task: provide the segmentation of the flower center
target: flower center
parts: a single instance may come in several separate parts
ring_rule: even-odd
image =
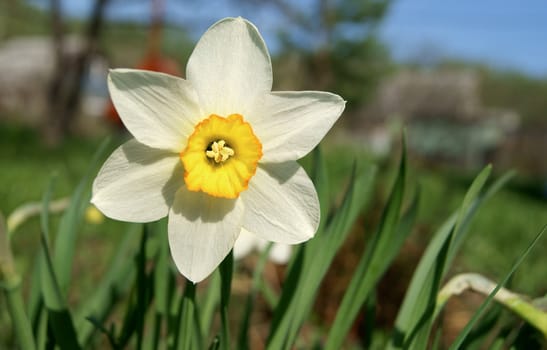
[[[201,191],[215,197],[230,198],[237,198],[241,192],[247,189],[249,180],[255,175],[258,162],[262,156],[262,145],[254,133],[249,123],[245,122],[242,116],[238,114],[233,114],[226,117],[211,115],[196,125],[194,131],[188,140],[186,148],[179,154],[184,167],[184,178],[187,188],[191,191]]]
[[[227,146],[225,140],[219,140],[213,142],[210,147],[206,151],[206,157],[213,159],[217,163],[225,162],[227,159],[235,154],[233,149]]]

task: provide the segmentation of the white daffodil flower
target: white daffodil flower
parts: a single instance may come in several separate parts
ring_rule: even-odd
[[[238,238],[237,239],[233,248],[234,258],[238,260],[243,258],[254,251],[261,251],[265,250],[268,244],[268,241],[243,229],[242,229]],[[286,264],[290,259],[292,250],[291,245],[280,243],[274,243],[269,252],[269,259],[276,264]]]
[[[134,138],[116,149],[102,167],[93,185],[92,203],[110,218],[133,222],[152,222],[168,215],[168,237],[172,256],[179,271],[191,281],[198,282],[207,277],[229,253],[241,232],[245,230],[265,240],[287,244],[300,243],[314,237],[319,221],[319,204],[315,189],[306,172],[295,162],[315,147],[342,113],[345,103],[340,96],[325,92],[272,92],[272,70],[270,56],[262,38],[253,24],[241,18],[226,18],[214,24],[198,42],[187,64],[186,79],[149,71],[118,69],[110,71],[108,85],[113,102],[123,122]]]

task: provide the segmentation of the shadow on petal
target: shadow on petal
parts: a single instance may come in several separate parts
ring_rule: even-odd
[[[169,206],[172,206],[174,202],[176,194],[180,189],[185,187],[183,175],[184,171],[183,165],[180,161],[175,167],[169,179],[163,187],[162,190],[162,194]]]
[[[226,215],[233,211],[236,204],[237,199],[230,199],[213,197],[203,192],[196,192],[190,191],[183,187],[177,192],[172,209],[173,213],[182,215],[191,222],[200,221],[204,223],[213,223],[222,221]]]
[[[134,163],[145,166],[152,166],[160,160],[169,157],[173,157],[174,153],[169,151],[162,150],[149,147],[135,140],[133,140],[122,145],[121,149],[129,163]],[[177,191],[184,186],[184,180],[183,178],[184,170],[181,162],[179,160],[174,167],[167,182],[161,187],[161,192],[167,206],[171,207],[174,201]],[[146,177],[141,180],[146,182]]]
[[[154,148],[147,146],[139,142],[135,139],[133,139],[120,146],[127,160],[131,163],[136,163],[142,165],[148,165],[168,156],[173,156],[174,152]]]
[[[288,162],[276,163],[270,163],[258,164],[263,169],[273,178],[280,184],[283,184],[293,177],[301,167],[296,161],[286,161]]]

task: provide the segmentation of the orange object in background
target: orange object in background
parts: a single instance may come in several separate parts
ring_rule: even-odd
[[[164,11],[163,0],[152,0],[152,23],[150,29],[150,33],[147,45],[147,50],[144,57],[141,62],[136,65],[135,69],[141,69],[164,73],[177,76],[182,76],[182,72],[178,63],[172,58],[162,56],[160,48],[163,23],[163,15]],[[113,125],[121,129],[125,129],[123,124],[111,100],[110,100],[106,107],[105,118]]]

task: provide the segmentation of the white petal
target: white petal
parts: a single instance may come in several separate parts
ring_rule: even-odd
[[[195,126],[202,117],[197,101],[197,95],[187,80],[161,73],[141,70],[123,69],[117,69],[110,72],[108,80],[109,90],[114,104],[124,124],[134,137],[140,142],[151,147],[179,152],[185,148],[187,139],[193,131]]]
[[[243,205],[240,200],[232,200],[212,197],[202,192],[191,192],[182,187],[177,193],[174,204],[169,213],[168,232],[171,254],[178,269],[187,279],[196,283],[201,281],[211,274],[231,250],[241,230],[241,224],[243,213]]]
[[[285,162],[287,163],[259,165],[256,173],[249,183],[249,188],[240,194],[245,206],[245,211],[243,227],[247,230],[268,241],[290,244],[300,243],[313,237],[317,229],[320,215],[317,194],[311,181],[303,169],[295,162]]]
[[[259,239],[257,236],[251,233],[244,229],[242,229],[238,238],[235,243],[233,250],[235,260],[238,260],[243,258],[252,252],[257,246],[257,242]]]
[[[102,167],[93,184],[93,190],[92,203],[107,216],[114,219],[133,222],[147,222],[154,221],[166,216],[179,187],[183,186],[183,168],[178,154],[148,147],[132,139],[115,150]]]
[[[224,116],[235,113],[241,114],[245,117],[251,111],[256,99],[265,93],[271,92],[272,82],[272,72],[270,56],[263,40],[255,26],[251,23],[241,18],[228,18],[220,21],[211,26],[198,42],[187,64],[187,77],[199,95],[200,105],[207,116],[212,113]]]
[[[303,91],[305,92],[273,92],[265,97],[261,108],[250,122],[254,131],[263,144],[263,154],[262,162],[280,162],[299,159],[311,151],[321,140],[340,116],[345,107],[345,102],[340,96],[325,92]]]

